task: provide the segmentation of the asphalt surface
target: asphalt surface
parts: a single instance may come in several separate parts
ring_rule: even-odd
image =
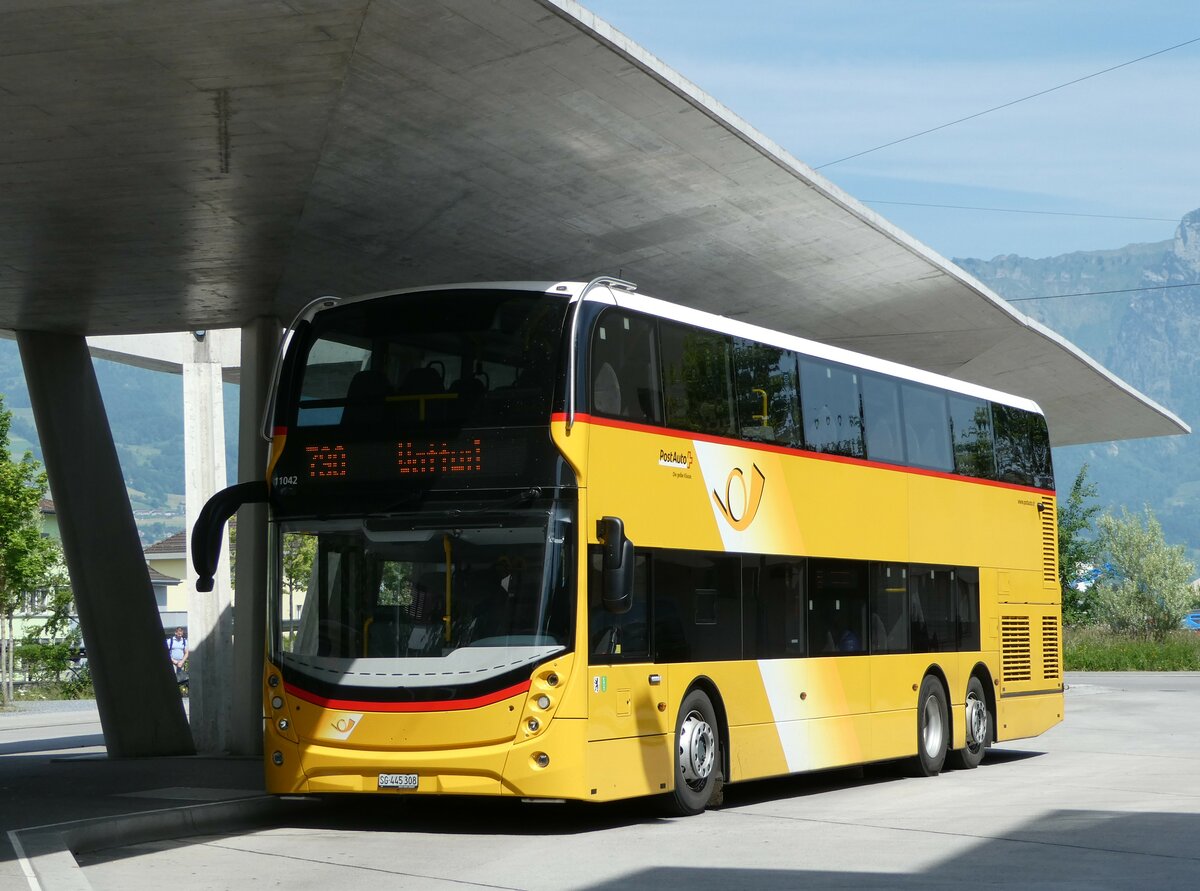
[[[0,714],[0,889],[262,888],[535,889],[717,889],[1017,887],[1026,888],[1192,888],[1200,882],[1200,674],[1121,674],[1068,674],[1067,721],[1040,738],[995,747],[979,769],[914,780],[887,765],[727,787],[725,806],[694,818],[661,818],[647,801],[605,805],[552,805],[475,799],[371,797],[275,800],[263,798],[257,759],[148,759],[112,762],[104,758],[93,706],[58,712],[26,710]]]

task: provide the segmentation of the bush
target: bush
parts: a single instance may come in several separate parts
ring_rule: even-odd
[[[1169,632],[1160,638],[1150,635],[1119,634],[1096,628],[1067,628],[1064,632],[1064,666],[1067,671],[1200,671],[1200,634],[1183,630]]]

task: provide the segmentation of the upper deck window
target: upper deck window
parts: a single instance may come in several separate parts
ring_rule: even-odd
[[[864,458],[862,421],[857,372],[848,367],[816,359],[801,359],[800,364],[801,398],[804,421],[804,435],[806,447],[814,451]]]
[[[638,423],[662,423],[661,398],[656,358],[655,325],[653,319],[627,313],[615,308],[604,312],[594,330],[591,349],[591,411],[601,415],[624,418]]]
[[[732,346],[730,337],[715,332],[663,322],[660,327],[663,386],[667,425],[678,429],[731,437],[737,435],[736,412],[732,389]]]
[[[463,289],[396,295],[348,304],[318,314],[307,339],[295,403],[295,426],[338,425],[381,432],[418,426],[510,426],[548,423],[558,370],[566,300],[538,293],[505,290]]]

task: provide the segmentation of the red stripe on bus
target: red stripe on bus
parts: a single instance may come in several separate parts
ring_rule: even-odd
[[[773,453],[923,476],[989,486],[1042,495],[1056,495],[1055,490],[1046,490],[1019,484],[955,474],[942,471],[809,451],[788,447],[748,441],[610,418],[602,418],[583,413],[576,413],[577,422],[654,435],[669,435],[722,445],[732,445],[756,451]],[[567,417],[565,413],[552,413],[551,422],[565,422]]]
[[[474,709],[495,703],[511,697],[525,693],[530,689],[531,681],[525,680],[511,687],[473,698],[416,702],[383,702],[335,699],[323,697],[285,682],[285,691],[290,695],[320,707],[367,712],[424,712]]]

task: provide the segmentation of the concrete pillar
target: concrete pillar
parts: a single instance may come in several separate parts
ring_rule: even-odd
[[[229,573],[228,534],[222,536],[221,555],[211,592],[196,592],[196,575],[189,559],[187,563],[190,708],[192,734],[198,753],[219,754],[231,749],[233,604]],[[190,531],[206,499],[227,485],[221,365],[213,356],[207,334],[178,334],[188,342],[183,367],[186,525]]]
[[[232,753],[243,755],[261,754],[263,733],[262,686],[266,621],[267,549],[266,545],[267,505],[246,505],[239,510],[237,516],[238,531],[236,581],[233,710]],[[242,329],[239,416],[238,481],[245,482],[264,479],[269,445],[260,435],[261,417],[281,336],[281,326],[275,318],[259,318]]]
[[[114,443],[85,339],[81,336],[21,331],[17,339],[47,471],[56,505],[58,523],[93,678],[102,727],[109,756],[119,758],[188,754],[194,751],[187,720],[165,648],[165,638]]]

